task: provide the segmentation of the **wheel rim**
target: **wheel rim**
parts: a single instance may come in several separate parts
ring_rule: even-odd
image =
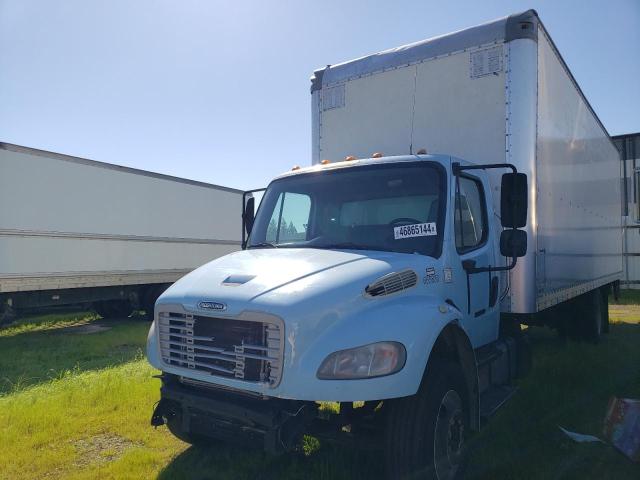
[[[434,463],[437,479],[442,480],[454,478],[459,468],[464,449],[464,416],[461,397],[455,390],[449,390],[443,397],[440,404],[436,420],[434,440]]]

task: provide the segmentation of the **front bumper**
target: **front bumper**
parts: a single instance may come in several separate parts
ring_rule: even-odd
[[[177,376],[165,374],[162,376],[161,399],[154,411],[151,421],[152,426],[158,426],[177,419],[181,431],[187,434],[204,436],[225,442],[262,449],[272,453],[280,453],[293,449],[297,444],[304,430],[317,414],[317,405],[313,402],[277,399],[254,396],[212,388],[204,388],[182,383]]]

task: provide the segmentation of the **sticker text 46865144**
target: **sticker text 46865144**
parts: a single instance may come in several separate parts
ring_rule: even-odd
[[[396,240],[400,239],[424,236],[433,236],[437,235],[436,227],[436,223],[430,222],[432,223],[425,223],[406,225],[394,227],[394,237]]]

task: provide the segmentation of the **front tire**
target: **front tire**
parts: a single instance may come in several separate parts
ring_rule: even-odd
[[[387,420],[386,449],[388,477],[395,479],[427,479],[450,480],[461,478],[467,459],[467,450],[464,443],[469,430],[468,394],[461,368],[453,362],[436,360],[429,365],[427,372],[416,395],[391,401],[389,413]]]

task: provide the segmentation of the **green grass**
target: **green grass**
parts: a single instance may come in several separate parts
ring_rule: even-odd
[[[152,409],[159,396],[159,381],[152,376],[156,374],[142,356],[148,325],[139,319],[108,323],[84,313],[31,317],[0,331],[0,479],[138,479],[157,478],[161,480],[198,479],[352,479],[382,478],[383,466],[381,455],[341,449],[308,441],[308,452],[275,457],[261,453],[220,446],[208,449],[189,447],[171,436],[164,427],[155,430],[148,424]],[[577,432],[600,435],[607,399],[612,395],[640,398],[640,307],[628,305],[612,306],[613,329],[604,342],[598,346],[571,343],[564,345],[549,331],[542,329],[531,330],[535,362],[532,374],[520,383],[518,393],[472,441],[476,449],[468,473],[469,478],[581,478],[640,478],[640,468],[607,445],[575,444],[559,431],[558,425]],[[80,334],[77,328],[98,325],[108,325],[111,329],[90,334]]]
[[[621,289],[619,299],[615,300],[612,295],[610,298],[610,303],[620,305],[640,305],[640,289]]]

